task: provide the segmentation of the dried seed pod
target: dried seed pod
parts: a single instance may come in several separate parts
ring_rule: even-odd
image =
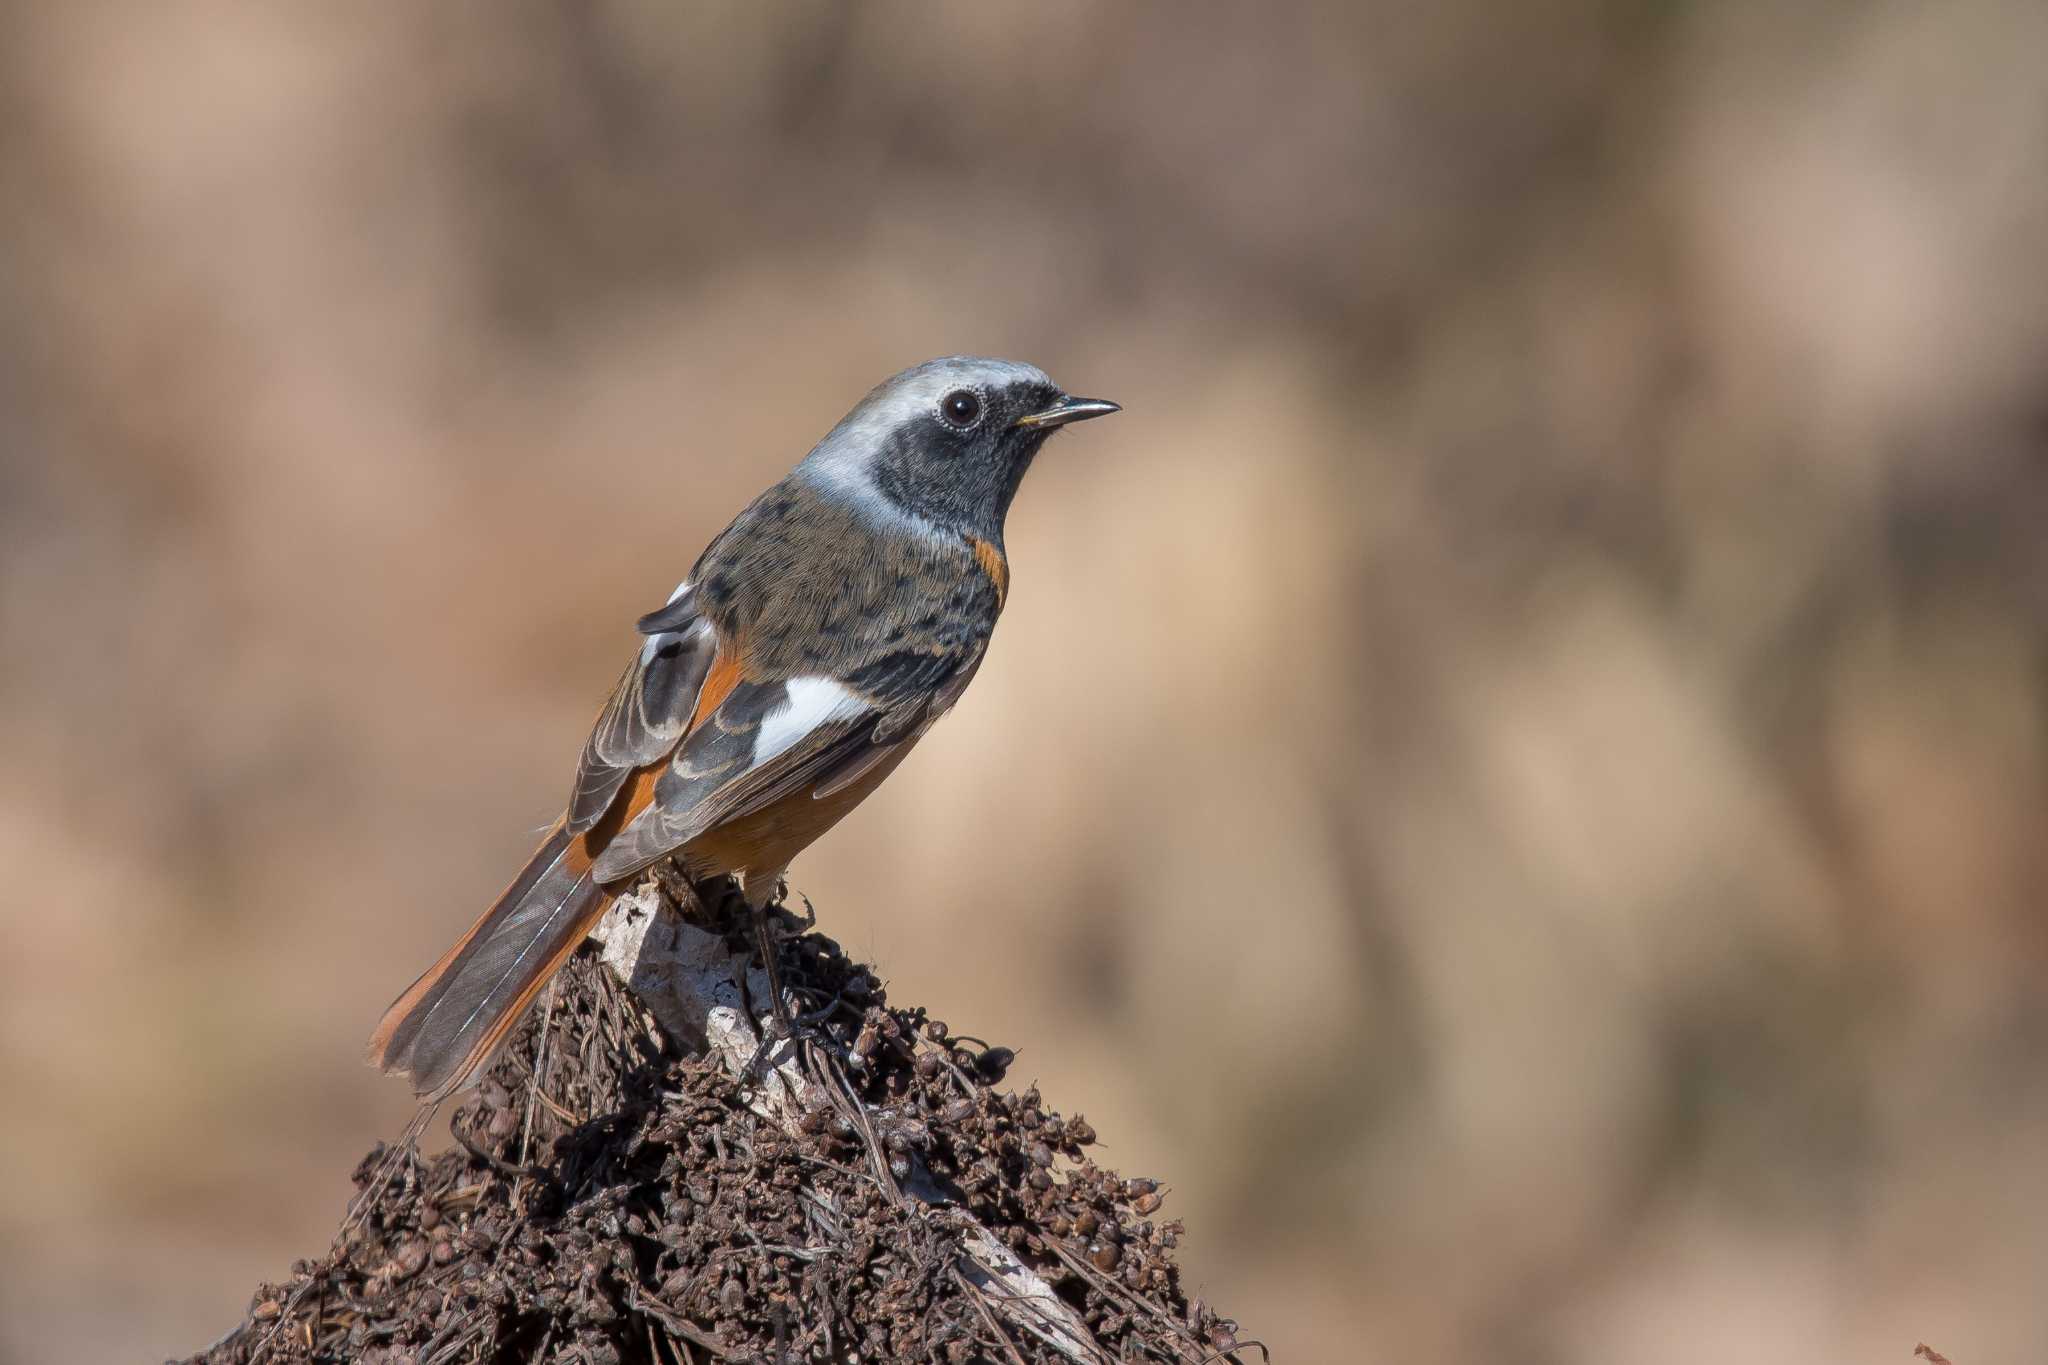
[[[1090,1248],[1089,1261],[1100,1271],[1111,1272],[1116,1269],[1122,1258],[1121,1246],[1113,1242],[1101,1242]]]
[[[872,1014],[864,1023],[849,1051],[849,1064],[863,1070],[868,1066],[870,1058],[880,1041],[880,1029]]]
[[[925,1037],[935,1043],[944,1043],[949,1035],[949,1031],[945,1023],[936,1019],[927,1019],[924,1024],[923,1029]]]
[[[1090,1146],[1097,1140],[1095,1130],[1087,1123],[1083,1117],[1077,1114],[1066,1123],[1066,1136],[1077,1146]]]
[[[1015,1058],[1014,1050],[1004,1047],[991,1047],[982,1053],[977,1060],[977,1067],[981,1075],[993,1083],[1002,1080]]]
[[[1032,1165],[1041,1168],[1049,1168],[1054,1162],[1054,1153],[1047,1144],[1040,1142],[1032,1142],[1026,1150],[1026,1156]]]
[[[1082,1237],[1092,1237],[1100,1226],[1098,1215],[1091,1209],[1083,1209],[1073,1219],[1072,1226],[1073,1234]]]
[[[428,1246],[423,1240],[413,1239],[402,1244],[397,1250],[393,1259],[393,1267],[397,1276],[401,1278],[408,1278],[416,1274],[426,1265],[429,1254]]]
[[[937,1052],[925,1051],[918,1054],[914,1063],[914,1071],[919,1078],[928,1082],[936,1078],[942,1071],[943,1063]]]
[[[1148,1191],[1137,1196],[1132,1202],[1133,1209],[1141,1215],[1148,1215],[1156,1211],[1161,1205],[1163,1201],[1161,1196],[1157,1193]]]
[[[431,1258],[434,1265],[444,1266],[455,1260],[459,1251],[451,1240],[443,1238],[434,1241],[431,1250]]]

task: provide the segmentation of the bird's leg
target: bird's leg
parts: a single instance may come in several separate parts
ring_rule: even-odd
[[[741,878],[733,875],[722,875],[699,882],[688,882],[689,892],[704,916],[706,926],[722,932],[728,931],[735,913],[746,914],[770,986],[772,1022],[762,1028],[759,1043],[743,1074],[754,1075],[766,1060],[775,1043],[791,1034],[780,978],[779,951],[771,931],[771,906],[778,879]],[[748,984],[748,972],[740,971],[737,980],[748,1019],[759,1020],[758,1008]]]
[[[744,892],[768,981],[776,1036],[781,1040],[795,1036],[795,1024],[789,1013],[781,979],[779,955],[780,939],[773,921],[774,907],[781,890],[780,868],[765,875],[749,874],[745,879]]]
[[[772,1019],[763,1026],[761,1041],[745,1072],[752,1074],[765,1062],[777,1042],[791,1039],[801,1048],[821,1043],[834,1050],[841,1050],[819,1025],[844,1006],[843,996],[836,996],[816,1011],[798,1016],[791,1013],[780,970],[780,945],[787,938],[797,938],[816,925],[816,913],[806,898],[803,925],[794,933],[785,932],[776,919],[786,892],[780,869],[770,875],[746,877],[745,894],[772,999]]]

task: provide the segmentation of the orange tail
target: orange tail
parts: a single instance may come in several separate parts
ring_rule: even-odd
[[[559,822],[512,884],[455,945],[390,1006],[371,1038],[368,1059],[385,1072],[408,1076],[422,1101],[438,1101],[461,1087],[513,1029],[537,993],[595,925],[613,896],[589,877],[591,854],[585,837],[571,836]]]

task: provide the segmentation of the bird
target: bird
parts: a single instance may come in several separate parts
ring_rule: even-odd
[[[565,809],[524,867],[471,928],[391,1004],[369,1041],[370,1063],[410,1082],[421,1103],[436,1103],[470,1083],[614,899],[649,868],[671,857],[693,882],[731,876],[757,921],[774,902],[789,862],[866,798],[959,698],[979,669],[1010,588],[1004,521],[1020,483],[1046,439],[1065,426],[1120,411],[1118,403],[1069,395],[1031,364],[955,355],[912,366],[875,387],[781,480],[760,495],[711,541],[663,605],[638,619],[639,648],[602,707],[582,749]]]

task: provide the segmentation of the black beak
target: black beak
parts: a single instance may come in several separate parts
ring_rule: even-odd
[[[1106,400],[1064,397],[1052,407],[1018,418],[1014,425],[1021,428],[1052,429],[1071,423],[1107,415],[1120,411],[1120,405]]]

